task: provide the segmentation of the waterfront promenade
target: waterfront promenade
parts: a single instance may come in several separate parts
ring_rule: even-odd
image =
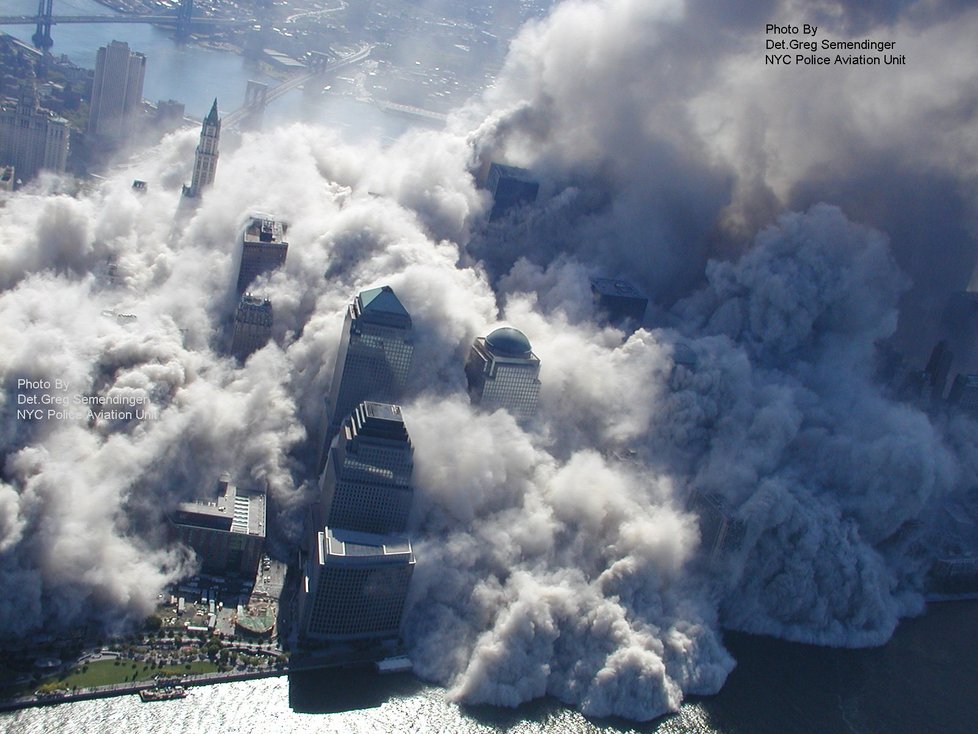
[[[42,694],[33,694],[4,700],[0,700],[0,711],[9,711],[39,706],[47,706],[79,701],[135,694],[142,690],[150,689],[156,686],[156,681],[152,680],[128,682]],[[185,687],[190,687],[287,675],[290,671],[288,664],[280,667],[270,667],[266,669],[207,673],[181,676],[178,683]]]
[[[181,685],[188,688],[232,682],[274,677],[317,670],[341,667],[359,667],[375,664],[383,656],[375,652],[364,651],[353,655],[349,649],[334,651],[322,651],[300,654],[287,663],[264,666],[257,669],[190,674],[166,677],[167,682]],[[33,694],[0,700],[0,712],[79,701],[122,696],[153,688],[157,685],[157,680],[141,680],[38,694]]]

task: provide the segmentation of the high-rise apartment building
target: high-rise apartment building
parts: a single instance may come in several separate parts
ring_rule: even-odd
[[[381,534],[397,534],[405,531],[413,497],[411,478],[413,470],[413,449],[399,406],[368,401],[360,404],[342,425],[339,436],[329,449],[327,463],[321,479],[321,516],[317,525]]]
[[[70,131],[68,122],[50,111],[40,107],[32,79],[22,85],[17,103],[13,105],[5,104],[0,107],[0,164],[12,165],[11,184],[13,189],[13,177],[25,182],[33,178],[43,169],[59,173],[64,172],[68,155]]]
[[[330,391],[325,403],[319,471],[324,467],[330,442],[339,430],[340,426],[358,404],[366,400],[374,400],[393,403],[401,397],[413,357],[412,319],[389,285],[362,291],[354,300],[347,310],[333,374]]]
[[[239,294],[244,292],[251,283],[261,274],[276,269],[285,263],[289,244],[283,240],[288,228],[287,224],[263,217],[252,217],[243,234],[241,260],[237,281],[237,290]]]
[[[490,411],[499,408],[505,409],[519,419],[529,419],[536,413],[540,387],[539,373],[540,361],[533,352],[529,341],[523,333],[511,327],[503,327],[495,330],[486,337],[476,338],[465,366],[469,394],[472,403]]]
[[[325,527],[315,535],[311,557],[306,561],[298,599],[298,616],[300,636],[308,642],[380,641],[397,639],[408,588],[415,563],[413,551],[409,540],[398,536],[387,536]]]
[[[199,142],[196,150],[192,181],[189,186],[184,186],[183,194],[189,198],[199,197],[203,190],[213,184],[219,155],[219,144],[221,124],[218,114],[217,99],[215,98],[211,110],[203,122]]]
[[[226,474],[221,477],[219,485],[222,494],[214,501],[206,500],[180,503],[170,518],[180,540],[196,552],[203,572],[222,575],[227,574],[250,578],[256,574],[264,543],[266,528],[266,500],[264,492],[243,490],[230,483],[230,477]]]
[[[88,132],[102,143],[114,146],[123,145],[130,140],[141,112],[143,85],[147,58],[141,53],[131,52],[127,42],[113,41],[97,52],[88,128]]]
[[[240,301],[235,316],[231,347],[231,354],[243,361],[251,354],[265,345],[271,337],[273,318],[273,311],[271,301],[245,294]]]

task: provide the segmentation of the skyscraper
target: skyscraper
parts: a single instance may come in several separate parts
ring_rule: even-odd
[[[270,338],[273,320],[273,311],[271,302],[267,299],[260,298],[245,294],[240,300],[235,316],[231,347],[231,353],[243,362],[250,354],[264,346]]]
[[[39,106],[33,80],[27,80],[22,84],[17,104],[0,106],[0,164],[12,165],[11,189],[14,177],[25,182],[35,177],[42,169],[60,173],[65,171],[69,146],[69,126],[66,120]]]
[[[242,251],[237,283],[237,292],[242,294],[258,275],[278,268],[285,262],[289,245],[283,238],[288,229],[288,225],[268,218],[252,217],[242,236]]]
[[[183,192],[186,197],[193,198],[198,197],[202,191],[213,183],[216,173],[216,168],[219,155],[219,143],[221,122],[218,116],[217,99],[215,98],[211,110],[203,122],[199,142],[196,150],[193,174],[190,186],[184,186]]]
[[[332,527],[380,534],[401,533],[405,531],[414,491],[410,485],[413,468],[413,448],[398,405],[364,402],[344,421],[338,439],[331,446],[320,484],[322,511],[319,523]]]
[[[88,128],[88,132],[104,143],[115,146],[127,143],[132,135],[141,109],[146,60],[144,54],[131,52],[127,43],[113,40],[109,45],[100,48],[97,54]]]
[[[490,213],[490,221],[498,219],[511,210],[524,204],[532,203],[536,200],[539,189],[539,183],[533,179],[529,171],[518,167],[492,163],[489,168],[486,185],[493,197],[493,206]]]
[[[465,368],[471,402],[487,410],[505,409],[519,419],[527,419],[536,414],[540,386],[539,375],[540,361],[533,353],[530,343],[523,333],[511,327],[503,327],[495,330],[486,337],[476,337]]]
[[[413,353],[412,319],[390,287],[384,286],[363,291],[354,300],[347,310],[333,374],[330,391],[325,401],[324,429],[318,468],[321,472],[325,464],[330,442],[342,423],[358,404],[366,400],[376,400],[392,403],[400,399],[411,364]]]
[[[316,534],[312,555],[306,562],[298,599],[300,636],[309,642],[336,642],[360,640],[396,640],[399,634],[401,618],[415,561],[410,541],[403,537],[378,535],[325,527]]]

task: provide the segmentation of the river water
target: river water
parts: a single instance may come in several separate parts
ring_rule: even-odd
[[[172,33],[150,25],[134,24],[57,24],[52,27],[53,55],[65,54],[77,66],[94,69],[97,49],[114,40],[126,41],[132,50],[142,53],[147,57],[143,97],[151,101],[173,99],[184,103],[188,115],[202,120],[216,96],[222,115],[243,105],[247,80],[262,81],[273,87],[280,81],[260,72],[253,63],[234,53],[175,43]],[[265,112],[265,128],[296,120],[333,126],[343,131],[348,140],[367,138],[391,139],[412,126],[411,120],[383,113],[371,105],[333,94],[321,94],[314,89],[310,95],[296,89],[272,103]],[[54,15],[113,15],[114,11],[92,0],[54,0]],[[37,0],[3,0],[1,13],[6,15],[33,14],[37,9]],[[0,30],[30,44],[34,29],[32,25],[0,25]]]
[[[143,53],[147,58],[143,97],[152,101],[174,99],[184,103],[188,114],[202,118],[207,112],[215,96],[219,98],[222,109],[231,110],[242,104],[248,78],[275,84],[273,80],[246,65],[244,59],[234,54],[188,45],[177,45],[167,31],[149,25],[135,24],[66,24],[52,26],[53,55],[65,54],[74,64],[94,70],[96,50],[114,40],[126,41],[132,50]],[[54,0],[54,15],[113,15],[114,11],[91,0]],[[3,0],[4,14],[31,14],[37,11],[37,0]],[[5,32],[29,43],[35,27],[26,25],[0,27]]]
[[[978,601],[932,605],[924,617],[905,621],[887,646],[869,650],[832,650],[743,635],[727,635],[726,642],[739,664],[718,696],[687,701],[678,714],[640,725],[620,720],[590,720],[548,698],[512,710],[489,707],[461,707],[448,701],[443,690],[405,675],[383,677],[365,673],[325,672],[193,688],[186,699],[143,704],[136,695],[0,714],[0,730],[12,734],[85,733],[111,731],[140,733],[221,731],[237,734],[386,733],[443,733],[596,734],[600,732],[651,732],[671,734],[973,734],[978,728]]]

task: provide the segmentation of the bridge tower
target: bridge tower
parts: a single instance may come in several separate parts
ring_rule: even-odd
[[[307,65],[311,73],[319,74],[323,74],[330,61],[330,56],[325,53],[313,51],[309,53],[309,61]]]
[[[249,80],[247,84],[244,105],[246,111],[244,116],[242,129],[257,130],[261,130],[262,126],[264,111],[267,103],[268,87],[265,83]]]
[[[180,0],[180,5],[177,16],[177,38],[181,40],[186,40],[190,34],[193,11],[193,0]]]
[[[51,35],[51,30],[53,10],[53,0],[39,0],[38,5],[36,29],[32,37],[32,41],[37,48],[45,52],[54,45]]]

